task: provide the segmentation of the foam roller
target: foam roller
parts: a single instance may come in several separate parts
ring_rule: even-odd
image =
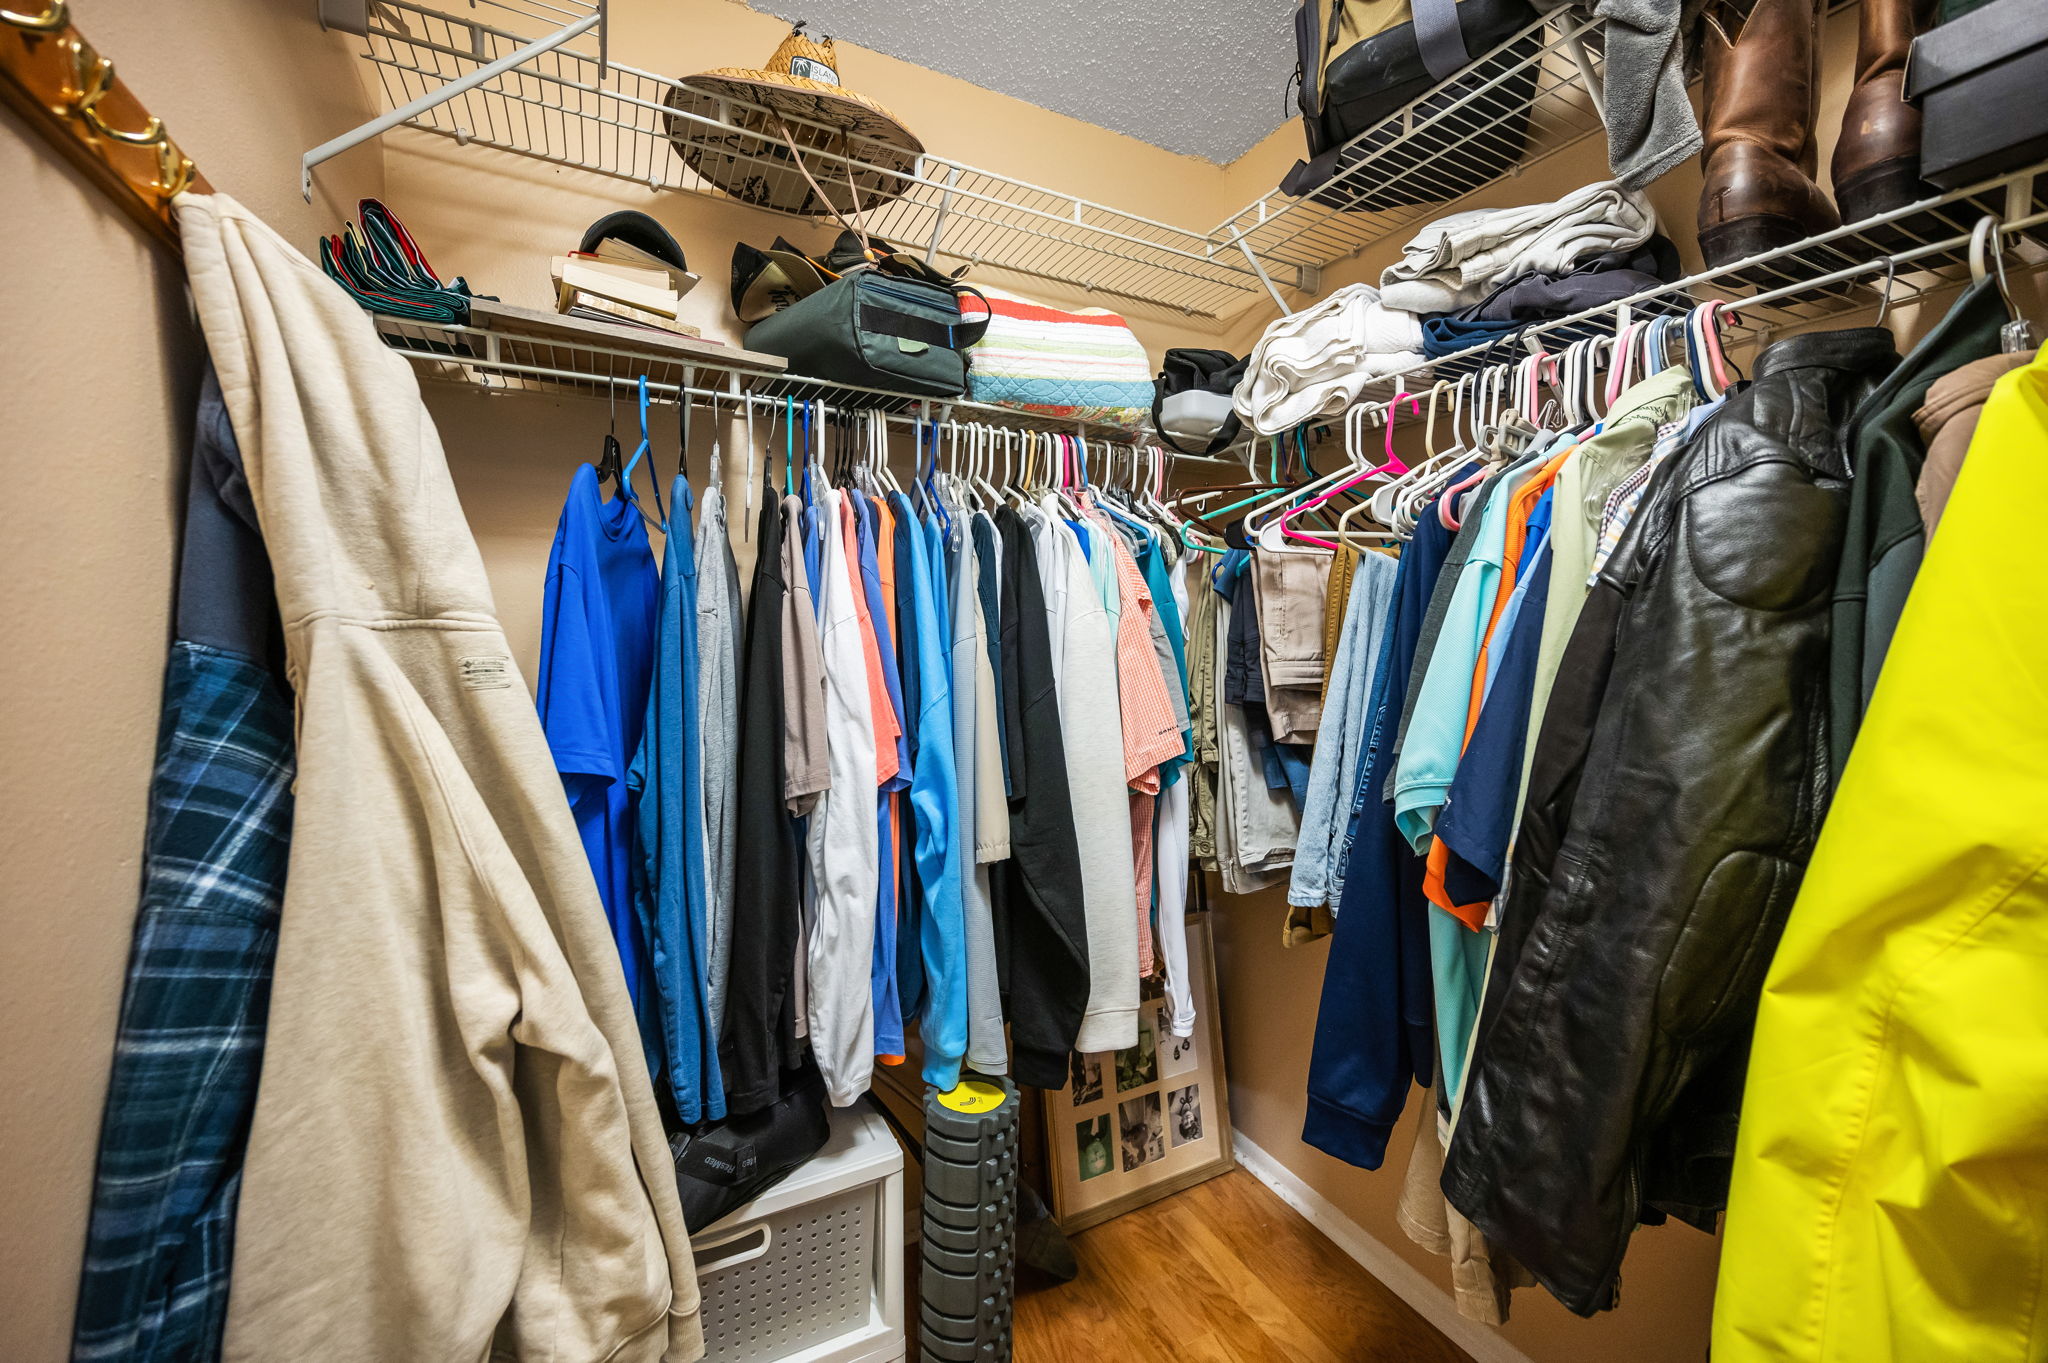
[[[921,1272],[921,1363],[1007,1363],[1011,1356],[1018,1166],[1018,1098],[1015,1086],[1005,1079],[975,1077],[946,1093],[928,1093],[925,1104],[924,1223]]]

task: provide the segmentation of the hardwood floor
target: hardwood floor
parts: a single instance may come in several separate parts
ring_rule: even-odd
[[[1025,1292],[1016,1301],[1014,1343],[1017,1363],[1409,1363],[1469,1363],[1465,1354],[1264,1186],[1243,1171],[1235,1171],[1076,1235],[1072,1242],[1082,1270],[1074,1282]]]

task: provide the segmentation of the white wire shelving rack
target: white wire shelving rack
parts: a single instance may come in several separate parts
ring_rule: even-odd
[[[1706,299],[1723,299],[1722,335],[1730,347],[1762,346],[1781,333],[1912,304],[1969,282],[1972,232],[1987,214],[1997,217],[2010,276],[2048,269],[2048,161],[1890,213],[1564,318],[1530,325],[1513,338],[1471,348],[1379,378],[1360,397],[1373,402],[1497,365],[1514,364],[1535,350],[1556,354],[1575,341],[1614,336],[1627,321],[1684,314]],[[498,325],[457,326],[375,317],[385,341],[415,362],[425,378],[466,383],[492,391],[602,396],[634,389],[643,375],[657,400],[779,407],[784,399],[821,400],[834,409],[878,409],[900,423],[958,420],[1129,444],[1135,433],[1122,427],[1028,414],[963,398],[935,399],[818,381],[764,369],[743,356],[682,356],[657,344],[637,343],[629,327],[602,341],[541,336]]]
[[[731,100],[724,122],[669,106],[680,81],[606,60],[596,50],[597,23],[539,49],[521,34],[472,16],[448,14],[403,0],[375,0],[360,31],[391,112],[315,152],[329,156],[399,125],[647,186],[735,199],[688,170],[670,138],[675,130],[712,138],[779,190],[802,178],[781,140],[759,130],[761,110]],[[1266,295],[1258,275],[1245,254],[1196,232],[928,154],[908,178],[907,192],[861,213],[863,228],[905,249],[1073,286],[1168,315],[1223,318]],[[857,140],[843,153],[807,151],[805,159],[818,179],[831,183],[851,166],[894,172],[864,160]],[[537,0],[479,0],[479,6],[524,12]]]
[[[1288,306],[1276,284],[1317,293],[1323,268],[1598,130],[1601,58],[1586,20],[1541,19],[1479,59],[1457,82],[1456,91],[1411,103],[1354,139],[1346,166],[1311,199],[1267,193],[1207,232],[1192,230],[933,155],[921,156],[903,194],[860,214],[866,231],[929,256],[1072,286],[1161,315],[1226,320],[1265,300]],[[405,0],[323,0],[332,9],[360,8],[336,25],[360,34],[389,108],[381,117],[308,153],[302,177],[330,156],[400,126],[666,190],[735,198],[689,171],[671,140],[676,133],[714,141],[779,192],[800,178],[786,148],[754,106],[727,100],[716,118],[671,107],[681,81],[608,60],[602,0],[476,0],[459,15]],[[806,160],[821,181],[873,166],[856,138],[842,153],[807,151]]]
[[[1716,269],[1707,270],[1616,302],[1526,327],[1511,338],[1476,346],[1384,376],[1369,386],[1367,396],[1378,400],[1434,382],[1517,361],[1536,350],[1555,354],[1577,341],[1615,335],[1625,322],[1663,316],[1681,317],[1703,301],[1723,299],[1721,335],[1726,346],[1760,348],[1781,334],[1908,305],[1969,283],[1972,232],[1987,214],[1997,218],[2009,276],[2048,269],[2048,162],[2043,162]]]
[[[1324,269],[1452,208],[1463,198],[1600,132],[1605,72],[1599,21],[1564,10],[1537,20],[1481,56],[1449,85],[1400,108],[1349,142],[1339,173],[1306,198],[1270,190],[1206,231],[1192,230],[927,153],[907,176],[860,141],[831,133],[840,151],[806,150],[806,162],[828,183],[859,170],[896,176],[906,190],[860,214],[866,231],[950,265],[977,265],[1082,289],[1146,313],[1225,321],[1268,299],[1286,312],[1282,285],[1317,295]],[[801,174],[761,108],[722,100],[716,117],[672,107],[683,81],[610,61],[605,0],[473,0],[459,13],[414,0],[321,0],[323,20],[360,36],[389,108],[382,116],[307,153],[301,175],[308,190],[315,165],[398,126],[664,190],[751,201],[712,185],[687,168],[672,139],[678,135],[711,144],[758,176],[760,196],[786,202]],[[790,120],[807,143],[827,140],[825,131]]]
[[[860,214],[869,232],[948,264],[967,263],[1080,287],[1144,311],[1225,321],[1269,296],[1285,308],[1277,283],[1317,292],[1323,268],[1451,208],[1465,196],[1600,132],[1604,63],[1595,22],[1565,12],[1536,21],[1482,56],[1451,86],[1406,106],[1350,142],[1340,172],[1309,198],[1269,192],[1206,232],[1196,232],[928,154],[909,173],[863,160],[858,138],[805,156],[819,180],[867,167],[900,174],[906,192]],[[671,107],[681,82],[609,60],[603,0],[472,0],[465,14],[449,14],[411,0],[323,0],[323,13],[356,10],[339,25],[361,34],[390,112],[308,154],[307,166],[398,126],[665,190],[735,198],[691,173],[671,138],[711,138],[779,190],[800,175],[781,140],[763,131],[762,111],[728,100],[715,118]],[[2035,181],[2044,164],[1522,332],[1512,346],[1475,347],[1376,382],[1373,395],[1614,331],[1627,318],[1677,314],[1710,297],[1731,303],[1724,333],[1733,344],[1760,343],[1788,329],[1875,311],[1886,294],[1897,307],[1966,279],[1970,229],[1988,211],[2020,245],[2022,270],[2041,268],[2048,231]],[[843,406],[879,407],[915,420],[942,404],[979,419],[1070,431],[1077,427],[959,401],[920,407],[918,398],[745,374],[743,365],[695,364],[619,346],[568,344],[484,328],[434,328],[379,319],[389,341],[438,375],[503,389],[605,393],[647,374],[658,396],[813,395]],[[722,374],[723,390],[698,387],[697,372]]]
[[[1605,76],[1596,20],[1566,14],[1534,22],[1486,53],[1451,83],[1450,93],[1434,93],[1399,110],[1352,138],[1339,158],[1340,169],[1309,197],[1294,197],[1273,189],[1219,223],[1207,234],[1212,241],[1241,242],[1271,274],[1285,279],[1313,278],[1327,267],[1420,222],[1440,218],[1452,203],[1507,176],[1515,175],[1603,129],[1600,106]]]

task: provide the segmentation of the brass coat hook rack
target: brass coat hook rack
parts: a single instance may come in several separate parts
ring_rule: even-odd
[[[39,13],[24,13],[0,7],[0,96],[153,236],[174,246],[177,240],[171,202],[182,191],[211,192],[211,186],[170,136],[162,119],[152,114],[117,75],[112,61],[102,56],[71,22],[67,0],[49,0]]]

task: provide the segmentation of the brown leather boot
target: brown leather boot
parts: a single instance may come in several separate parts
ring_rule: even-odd
[[[1819,91],[1819,0],[1757,0],[1744,19],[1723,14],[1704,28],[1704,180],[1697,224],[1707,266],[1716,267],[1832,229],[1841,223],[1833,206],[1815,181],[1817,150],[1814,131]]]
[[[1935,0],[1864,0],[1860,6],[1855,82],[1846,108],[1841,136],[1831,159],[1831,180],[1843,221],[1855,223],[1940,192],[1920,180],[1921,115],[1903,96],[1904,68],[1912,39],[1934,23]]]

